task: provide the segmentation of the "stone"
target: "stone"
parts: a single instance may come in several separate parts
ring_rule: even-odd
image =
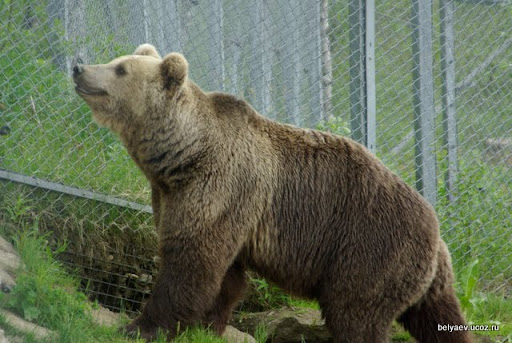
[[[5,336],[4,330],[0,328],[0,343],[9,343],[9,341]]]
[[[512,166],[512,138],[490,138],[485,140],[485,145],[486,147],[484,153],[487,158],[493,162],[498,163],[503,163],[508,166]]]
[[[0,313],[5,319],[10,326],[21,332],[28,332],[32,333],[38,340],[42,340],[47,339],[56,334],[48,329],[33,323],[27,321],[23,319],[11,312],[0,308]]]
[[[256,313],[252,313],[239,315],[232,321],[232,325],[243,331],[254,334],[258,325],[263,325],[267,333],[268,341],[275,343],[300,343],[305,341],[309,343],[323,343],[332,342],[333,337],[325,325],[325,321],[322,319],[320,311],[314,309],[304,308],[294,308],[292,307]]]
[[[91,309],[91,315],[93,319],[94,322],[99,325],[110,326],[114,326],[119,325],[121,321],[121,317],[120,313],[113,312],[108,309],[101,306],[99,306],[96,308]]]
[[[232,326],[228,325],[222,337],[229,343],[257,343],[254,337],[237,329]]]
[[[16,286],[14,272],[19,268],[20,264],[20,259],[18,255],[11,244],[7,241],[4,238],[0,237],[0,291],[5,293],[9,293]]]

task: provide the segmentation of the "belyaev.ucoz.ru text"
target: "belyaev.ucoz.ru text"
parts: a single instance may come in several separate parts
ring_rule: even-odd
[[[452,325],[448,324],[444,325],[438,324],[438,331],[446,331],[450,332],[457,331],[499,331],[499,325]]]

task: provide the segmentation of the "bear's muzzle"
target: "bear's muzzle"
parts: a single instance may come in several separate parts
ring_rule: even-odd
[[[103,89],[95,87],[91,85],[87,81],[87,66],[80,64],[76,64],[72,69],[73,79],[76,85],[75,90],[79,95],[107,95],[108,93]]]

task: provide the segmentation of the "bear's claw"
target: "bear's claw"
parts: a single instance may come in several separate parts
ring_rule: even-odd
[[[158,335],[158,327],[143,326],[137,323],[137,319],[129,324],[120,328],[119,331],[124,334],[132,338],[141,338],[147,341],[152,341],[156,339]]]

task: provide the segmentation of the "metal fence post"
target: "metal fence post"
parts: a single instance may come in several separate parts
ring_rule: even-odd
[[[412,0],[412,13],[411,17],[412,31],[413,71],[413,102],[415,118],[414,122],[415,130],[415,139],[416,187],[427,200],[433,205],[435,205],[436,199],[436,162],[434,153],[435,135],[434,118],[435,120],[434,97],[434,90],[432,54],[432,0]]]
[[[169,25],[165,25],[166,21],[165,20],[160,23],[164,26],[165,48],[162,53],[165,54],[172,52],[183,52],[182,44],[181,31],[181,27],[179,13],[177,4],[175,0],[171,0],[169,1],[163,1],[163,10],[168,20]]]
[[[144,11],[144,2],[131,2],[131,4],[128,8],[129,13],[128,13],[126,22],[127,28],[127,35],[129,42],[135,46],[147,42],[146,29]]]
[[[455,98],[456,94],[455,63],[455,53],[454,18],[455,6],[453,0],[441,0],[440,5],[440,26],[441,62],[442,84],[443,125],[443,143],[444,147],[447,151],[447,166],[445,174],[445,186],[448,199],[451,203],[455,201],[456,185],[456,178],[458,171],[457,151],[458,147]]]
[[[298,0],[293,0],[289,1],[279,1],[280,13],[283,19],[277,22],[277,28],[281,43],[280,55],[282,66],[282,74],[284,89],[284,95],[286,114],[290,122],[296,125],[301,125],[302,119],[300,116],[300,70],[301,72],[300,55],[298,50],[299,36],[299,27],[298,18],[296,14],[296,10],[299,4]]]
[[[375,151],[376,134],[375,101],[375,74],[374,41],[375,34],[374,25],[374,16],[375,6],[373,0],[351,0],[349,6],[350,36],[350,53],[349,62],[350,84],[351,124],[352,138],[368,147],[371,151]]]
[[[329,28],[328,4],[328,0],[321,0],[320,19],[321,32],[320,37],[321,41],[322,67],[322,79],[323,95],[322,99],[324,120],[329,120],[333,116],[332,103],[332,85],[333,81],[332,64],[332,59],[331,55],[329,34],[330,26]]]
[[[242,82],[241,74],[243,69],[242,65],[243,48],[243,44],[242,44],[244,37],[239,35],[243,30],[242,20],[239,12],[241,9],[237,7],[227,6],[224,13],[226,17],[225,26],[225,38],[224,36],[225,44],[225,62],[226,60],[225,71],[226,75],[225,82],[225,91],[233,94],[240,95],[242,87],[240,86]]]
[[[86,15],[85,4],[80,0],[64,0],[64,19],[65,39],[73,48],[74,56],[68,55],[66,59],[66,66],[67,74],[71,75],[72,64],[76,58],[80,58],[86,63],[90,63],[92,59],[86,45],[81,43],[84,39],[86,30]]]
[[[249,11],[251,19],[251,57],[250,70],[253,92],[251,93],[252,97],[251,101],[257,110],[266,116],[269,114],[271,105],[270,82],[272,75],[272,71],[271,67],[272,63],[270,56],[272,52],[271,44],[271,39],[268,28],[269,15],[266,1],[259,0],[252,2],[249,6]]]
[[[367,118],[366,123],[366,147],[375,154],[376,148],[376,94],[375,71],[375,4],[374,0],[366,0],[365,13],[366,20],[365,23],[365,62],[366,106],[366,114]]]
[[[212,12],[206,14],[207,22],[207,26],[210,33],[209,41],[210,43],[208,52],[209,56],[210,70],[215,73],[211,79],[211,86],[212,90],[220,91],[224,89],[224,80],[225,76],[224,63],[224,46],[223,42],[224,38],[223,29],[223,9],[221,0],[209,1],[210,4],[208,10]]]
[[[303,9],[301,10],[307,15],[303,29],[303,36],[308,38],[304,45],[305,48],[303,58],[306,72],[309,77],[310,88],[311,90],[309,98],[309,102],[312,115],[310,119],[310,124],[315,124],[324,119],[323,108],[322,66],[322,55],[321,38],[322,34],[321,13],[321,2],[315,3],[314,1],[310,3],[306,2],[301,3]]]
[[[142,5],[141,3],[142,9],[143,20],[144,34],[144,38],[142,43],[146,42],[151,41],[150,28],[149,22],[151,19],[148,13],[148,5],[147,0],[142,0]]]

